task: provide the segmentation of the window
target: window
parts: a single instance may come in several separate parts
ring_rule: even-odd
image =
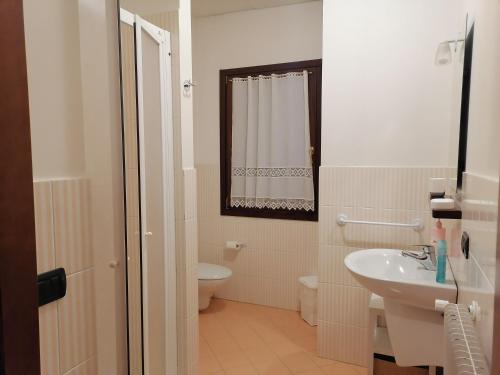
[[[220,70],[220,135],[221,215],[317,221],[318,217],[318,182],[320,157],[321,101],[321,60],[304,61],[224,70]]]

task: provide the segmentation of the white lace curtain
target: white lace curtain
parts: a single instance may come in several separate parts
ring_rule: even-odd
[[[232,111],[232,140],[231,207],[249,207],[314,211],[314,196],[309,125],[308,90],[308,71],[276,75],[241,78],[233,78]]]

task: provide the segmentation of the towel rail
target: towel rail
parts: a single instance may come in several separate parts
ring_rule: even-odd
[[[417,218],[412,221],[412,223],[398,223],[388,222],[366,221],[350,220],[346,214],[339,214],[337,218],[337,224],[340,226],[344,226],[347,224],[358,224],[369,225],[388,226],[397,227],[410,228],[418,232],[422,231],[425,227],[422,219]]]

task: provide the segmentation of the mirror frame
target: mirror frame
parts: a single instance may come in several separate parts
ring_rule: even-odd
[[[457,192],[462,191],[463,179],[463,174],[466,170],[467,152],[468,127],[469,117],[470,88],[471,84],[472,62],[473,49],[474,31],[474,23],[471,23],[470,31],[466,26],[467,31],[464,44],[464,62],[462,86],[462,90],[460,116],[459,145],[457,171]]]

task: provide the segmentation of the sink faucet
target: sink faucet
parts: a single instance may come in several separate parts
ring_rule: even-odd
[[[435,250],[434,246],[430,245],[411,245],[413,246],[421,248],[421,252],[412,251],[406,250],[402,250],[401,254],[405,257],[409,257],[412,258],[421,264],[426,270],[435,271],[436,269],[436,257]]]

